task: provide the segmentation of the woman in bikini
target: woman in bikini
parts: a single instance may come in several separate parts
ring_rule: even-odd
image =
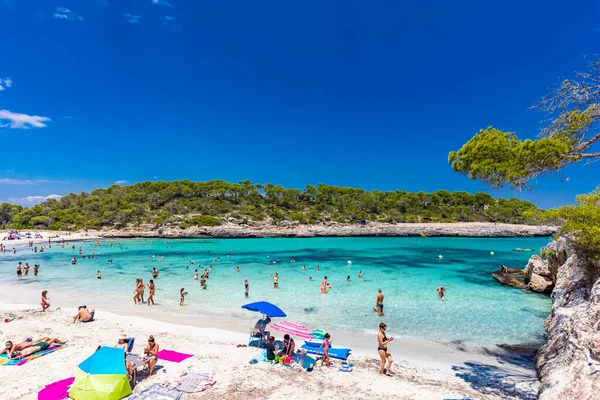
[[[380,330],[378,334],[378,352],[381,358],[382,363],[380,370],[380,374],[384,374],[391,377],[391,371],[390,371],[393,360],[392,356],[389,352],[387,347],[388,343],[394,339],[393,337],[387,338],[385,332],[387,327],[385,323],[381,322],[379,325]],[[386,360],[387,362],[387,369],[386,366]]]
[[[149,295],[147,300],[147,304],[149,307],[151,302],[153,306],[154,304],[154,302],[153,298],[155,293],[155,286],[153,281],[152,279],[148,282],[150,282],[148,285],[149,291]]]
[[[159,350],[159,345],[155,342],[155,338],[151,335],[149,336],[147,345],[144,349],[144,355],[147,359],[149,373],[146,379],[147,379],[151,376],[155,365],[157,361],[157,354]]]
[[[138,287],[139,291],[138,295],[139,293],[138,301],[142,303],[144,302],[144,298],[145,286],[142,279],[139,280],[139,285]]]
[[[135,288],[133,296],[134,304],[136,304],[138,303],[139,295],[139,279],[140,278],[136,279]]]

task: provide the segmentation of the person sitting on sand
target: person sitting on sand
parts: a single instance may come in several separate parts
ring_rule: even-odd
[[[445,296],[446,291],[444,287],[445,286],[441,286],[436,289],[439,299],[443,300]]]
[[[50,303],[48,303],[47,292],[49,291],[45,290],[41,293],[42,298],[41,299],[41,305],[43,313],[44,311],[50,307]]]
[[[381,322],[379,325],[380,330],[378,334],[378,352],[381,358],[382,363],[380,369],[380,374],[384,374],[391,377],[391,371],[390,371],[393,360],[392,356],[388,350],[387,345],[394,339],[393,337],[387,338],[385,332],[387,327],[385,323]],[[386,360],[387,362],[387,369],[386,366]]]
[[[266,346],[266,357],[268,361],[272,361],[275,359],[275,355],[277,352],[279,348],[279,344],[275,345],[275,338],[271,335],[268,339]]]
[[[151,376],[155,365],[157,361],[157,354],[159,350],[159,345],[155,341],[154,336],[150,335],[148,339],[148,343],[144,350],[144,357],[146,358],[148,366],[148,374],[147,379]]]
[[[128,350],[128,344],[126,340],[127,339],[127,335],[123,332],[118,337],[118,341],[116,345],[113,347],[118,348],[123,348],[126,353]]]
[[[285,334],[284,337],[283,344],[283,348],[281,352],[279,353],[279,357],[284,356],[284,357],[293,355],[293,354],[295,350],[295,343],[293,339],[291,338],[289,334]]]
[[[90,322],[94,321],[94,317],[95,311],[94,309],[88,309],[86,305],[82,305],[84,306],[79,306],[77,314],[73,317],[73,323],[76,323],[77,321],[86,322]]]

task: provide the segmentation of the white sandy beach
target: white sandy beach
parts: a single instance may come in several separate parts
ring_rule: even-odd
[[[311,372],[294,372],[286,368],[272,367],[265,363],[250,365],[249,361],[257,352],[257,348],[235,347],[247,343],[248,334],[220,329],[171,324],[137,316],[123,316],[96,309],[96,322],[69,324],[67,318],[75,313],[75,309],[52,308],[44,313],[32,305],[1,303],[0,316],[3,320],[8,315],[17,315],[16,319],[9,323],[1,322],[0,337],[4,340],[21,340],[26,337],[57,337],[70,343],[67,348],[32,361],[22,366],[1,366],[3,379],[0,388],[0,399],[35,399],[38,391],[48,384],[74,375],[78,364],[95,351],[98,345],[114,345],[119,334],[123,331],[136,339],[135,352],[141,352],[149,335],[153,334],[161,347],[195,355],[179,364],[163,361],[158,363],[164,367],[148,380],[137,385],[135,391],[140,391],[154,383],[174,383],[181,370],[188,368],[195,371],[215,373],[216,385],[204,393],[184,394],[184,399],[207,398],[238,399],[256,398],[325,399],[333,398],[428,399],[463,398],[484,399],[508,398],[475,390],[456,375],[451,366],[460,366],[469,360],[474,363],[500,366],[493,358],[449,349],[435,357],[435,348],[429,348],[431,360],[408,360],[401,351],[402,345],[390,345],[391,350],[395,357],[395,377],[385,377],[378,374],[379,361],[374,358],[360,355],[363,351],[359,350],[349,360],[356,365],[352,373],[343,373],[334,368],[318,368]],[[510,373],[521,374],[525,372],[514,370]],[[373,337],[371,347],[377,342]],[[523,385],[532,385],[530,380]]]

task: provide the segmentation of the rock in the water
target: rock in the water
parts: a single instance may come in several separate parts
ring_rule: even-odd
[[[532,274],[528,283],[527,284],[527,289],[535,292],[542,293],[550,293],[554,287],[553,282],[551,278],[543,276],[536,274]]]
[[[513,275],[505,274],[492,273],[492,277],[504,285],[509,286],[521,288],[525,288],[525,284],[522,280],[517,277]]]
[[[525,282],[529,283],[533,274],[539,275],[545,277],[547,277],[553,280],[553,276],[547,261],[543,260],[539,255],[532,255],[524,271]]]

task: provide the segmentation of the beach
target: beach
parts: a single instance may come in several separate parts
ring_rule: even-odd
[[[481,346],[483,336],[474,331],[514,323],[484,307],[474,308],[475,303],[464,303],[465,310],[446,308],[480,296],[463,286],[466,297],[453,293],[451,302],[430,301],[427,294],[421,301],[412,293],[404,293],[409,300],[389,294],[389,315],[382,319],[391,325],[388,333],[396,338],[389,348],[394,358],[393,377],[379,376],[380,361],[376,350],[378,317],[368,307],[349,318],[359,330],[336,322],[335,315],[349,312],[351,298],[361,286],[336,287],[331,295],[311,295],[311,285],[306,288],[309,297],[303,296],[290,303],[285,297],[298,297],[285,279],[295,281],[301,272],[299,264],[276,265],[284,279],[279,290],[273,290],[259,244],[283,253],[291,248],[301,259],[309,256],[302,249],[309,248],[312,256],[321,260],[322,273],[343,279],[348,268],[362,268],[369,275],[362,284],[379,285],[393,270],[369,267],[380,255],[398,247],[417,246],[419,257],[428,253],[432,258],[426,269],[416,268],[416,272],[438,268],[453,273],[453,259],[461,259],[465,239],[389,238],[337,238],[330,242],[324,238],[302,239],[192,239],[168,241],[144,239],[100,240],[101,247],[95,246],[97,236],[81,234],[64,236],[71,245],[60,248],[60,237],[41,255],[27,248],[27,240],[19,242],[16,255],[8,253],[0,258],[1,274],[6,277],[0,285],[0,318],[16,316],[15,321],[0,324],[0,339],[19,341],[26,337],[55,337],[69,342],[66,348],[19,366],[0,366],[7,383],[0,388],[0,399],[35,399],[38,391],[52,382],[73,376],[79,364],[100,345],[113,346],[120,332],[136,338],[134,352],[140,353],[149,335],[154,335],[161,348],[195,355],[179,365],[161,360],[157,374],[135,388],[136,393],[155,383],[175,383],[182,370],[215,374],[216,385],[204,393],[184,395],[183,399],[220,397],[224,399],[269,398],[319,398],[444,399],[448,398],[495,399],[534,399],[539,386],[531,358],[493,345]],[[239,309],[239,305],[250,301],[232,294],[228,280],[243,278],[234,272],[234,264],[265,276],[266,282],[252,285],[252,300],[272,300],[284,305],[289,316],[314,328],[318,319],[330,318],[327,328],[336,346],[353,349],[349,361],[355,365],[351,373],[339,371],[339,360],[334,367],[298,372],[261,363],[252,365],[248,362],[259,350],[241,346],[248,345],[248,332],[260,316]],[[166,298],[175,284],[197,285],[186,266],[191,254],[214,261],[214,255],[199,255],[199,244],[218,251],[223,263],[215,262],[207,292],[193,285],[185,307],[178,307],[174,299]],[[480,264],[484,270],[490,259],[495,263],[507,256],[516,263],[529,256],[510,251],[519,242],[508,239],[473,239],[480,249],[474,249],[468,264],[471,269]],[[544,312],[547,299],[538,295],[528,295],[499,286],[486,277],[485,283],[477,282],[473,287],[482,287],[494,297],[497,290],[510,302],[516,302],[515,315],[518,319]],[[131,279],[156,264],[161,272],[157,306],[133,305],[129,297]],[[426,326],[431,312],[443,318],[454,316],[459,337],[472,338],[476,342],[448,339],[457,336],[448,319],[434,320],[434,338],[418,334],[418,324]],[[89,324],[68,324],[67,320],[81,303],[96,308],[96,321]],[[43,260],[39,277],[14,277],[14,261],[28,261],[33,264],[35,259]],[[42,288],[49,289],[51,308],[43,314],[38,304]],[[85,255],[97,250],[100,261],[87,260],[77,251],[80,247]],[[493,339],[496,344],[512,343],[497,330]],[[487,246],[495,240],[502,240],[492,257]],[[347,263],[348,246],[356,252],[353,266]],[[370,258],[363,260],[361,245],[371,250]],[[403,253],[396,255],[390,257],[412,265]],[[529,334],[517,330],[512,336],[537,335],[537,328]],[[102,268],[103,280],[95,279],[95,268]],[[404,275],[401,282],[411,287],[411,275]],[[523,299],[530,301],[528,308],[519,312]],[[75,267],[69,264],[73,255],[80,259]],[[151,255],[158,251],[166,252],[165,259]],[[226,254],[233,245],[235,250],[230,259]],[[443,264],[436,254],[441,251],[445,256]],[[544,303],[536,312],[536,298]],[[115,264],[106,266],[106,259],[115,259]],[[331,259],[325,256],[332,252],[340,254]],[[543,239],[523,239],[540,244]],[[305,308],[311,304],[318,304],[313,311]],[[444,336],[444,325],[453,334]],[[476,320],[481,312],[487,322]],[[436,338],[437,323],[442,337]],[[48,244],[46,239],[34,243]],[[467,280],[475,279],[471,271]],[[272,332],[280,340],[280,332]]]
[[[517,368],[501,364],[493,357],[466,353],[456,349],[437,347],[414,349],[410,352],[411,359],[400,350],[411,345],[391,344],[390,349],[395,359],[393,377],[379,376],[379,361],[374,358],[376,342],[374,335],[370,340],[371,354],[366,357],[367,350],[360,350],[348,360],[355,365],[352,373],[339,372],[337,368],[316,367],[313,372],[295,372],[286,368],[271,366],[265,363],[252,365],[248,362],[257,352],[257,348],[236,346],[247,344],[248,337],[246,333],[214,328],[172,324],[138,316],[123,316],[96,309],[96,322],[70,324],[66,322],[77,310],[53,308],[43,313],[33,305],[1,303],[0,316],[15,315],[15,320],[1,325],[2,339],[51,336],[68,341],[67,347],[21,366],[2,367],[3,384],[0,388],[0,396],[4,399],[35,399],[38,391],[48,384],[74,375],[78,364],[94,352],[98,345],[112,346],[121,332],[136,338],[134,352],[140,352],[151,333],[162,348],[195,355],[179,364],[159,360],[160,369],[148,380],[138,384],[135,390],[140,391],[155,383],[174,383],[182,370],[214,373],[215,386],[202,393],[184,395],[183,399],[210,398],[235,399],[263,398],[272,399],[282,398],[299,399],[313,398],[324,399],[342,398],[357,399],[371,398],[388,399],[431,399],[458,398],[487,399],[511,398],[501,394],[493,395],[494,389],[475,389],[456,374],[469,375],[474,379],[489,379],[490,376],[477,376],[476,364],[509,376],[520,376],[521,391],[528,390],[532,393],[536,390],[534,373]]]

